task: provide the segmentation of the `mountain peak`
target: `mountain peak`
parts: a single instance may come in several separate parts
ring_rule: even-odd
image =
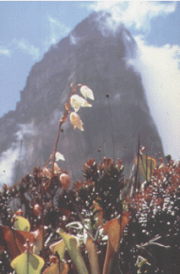
[[[100,12],[95,12],[91,13],[88,17],[78,24],[72,32],[74,32],[81,37],[85,35],[87,35],[87,30],[92,31],[96,29],[97,31],[97,29],[101,32],[103,36],[108,36],[112,35],[114,36],[118,34],[120,32],[127,31],[127,30],[123,23],[114,19],[111,13],[103,11],[98,11]],[[83,23],[83,27],[82,29],[82,25]]]
[[[94,91],[95,99],[93,103],[93,108],[89,108],[85,111],[79,110],[84,124],[84,132],[73,131],[69,121],[65,124],[64,129],[58,149],[67,159],[64,168],[69,169],[70,174],[80,175],[82,165],[86,159],[91,158],[99,159],[98,147],[102,156],[111,157],[114,149],[116,158],[122,158],[126,168],[128,176],[134,156],[134,149],[138,136],[142,137],[141,142],[153,156],[156,151],[163,152],[160,138],[149,112],[140,76],[127,64],[126,60],[133,57],[136,50],[136,42],[122,23],[116,23],[110,13],[100,12],[94,12],[87,18],[77,25],[73,31],[45,54],[42,60],[34,65],[28,77],[26,85],[21,94],[21,98],[14,113],[3,118],[0,122],[0,134],[1,140],[0,144],[1,162],[5,161],[11,162],[11,174],[16,171],[15,160],[19,152],[19,141],[23,139],[23,144],[21,162],[18,167],[19,177],[28,172],[36,165],[43,166],[51,154],[54,148],[54,141],[59,120],[64,110],[64,103],[68,101],[70,92],[69,88],[70,84],[82,83],[88,86]],[[112,120],[110,118],[106,94],[110,94],[110,103],[112,111]],[[113,120],[114,128],[112,141],[111,125]]]
[[[130,33],[126,28],[123,23],[118,21],[114,20],[111,14],[107,12],[103,11],[98,11],[100,12],[94,12],[76,26],[73,31],[69,34],[70,44],[73,45],[77,45],[79,46],[85,42],[83,41],[91,41],[91,43],[96,41],[96,42],[101,40],[105,42],[104,40],[106,40],[106,44],[109,40],[110,42],[109,38],[113,41],[119,43],[123,43],[126,49],[126,53],[130,53],[131,50],[131,56],[133,55],[132,54],[136,48],[136,43]]]
[[[91,14],[85,19],[75,27],[75,28],[72,32],[72,34],[76,34],[77,36],[82,37],[89,35],[89,33],[96,31],[101,32],[103,28],[105,28],[112,33],[112,31],[108,26],[108,21],[111,21],[112,19],[111,14],[103,11],[98,11],[100,12],[94,12]]]

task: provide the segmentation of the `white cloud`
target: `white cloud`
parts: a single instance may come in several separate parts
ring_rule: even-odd
[[[178,160],[180,159],[180,144],[179,140],[180,132],[180,113],[179,109],[180,103],[180,72],[179,68],[180,62],[180,47],[177,45],[172,46],[168,45],[158,47],[146,44],[142,38],[136,36],[136,40],[139,49],[139,53],[136,59],[128,62],[131,64],[138,70],[142,77],[142,81],[144,86],[151,113],[157,125],[158,130],[161,137],[164,149],[165,154],[170,153],[173,157],[173,159]]]
[[[50,40],[48,42],[51,46],[51,44],[55,44],[64,36],[69,33],[70,29],[56,19],[51,17],[52,16],[48,16],[48,20],[50,27]]]
[[[116,23],[117,27],[119,23],[123,22],[126,26],[127,27],[133,26],[138,30],[144,31],[148,31],[150,30],[150,26],[151,20],[159,16],[162,16],[167,15],[174,12],[176,8],[176,2],[166,3],[168,2],[146,1],[128,1],[130,2],[122,1],[111,1],[113,2],[107,1],[97,1],[90,5],[85,5],[89,8],[93,10],[98,11],[102,10],[108,12],[112,13],[112,18]],[[106,22],[109,23],[110,27],[112,27],[110,23],[111,22]],[[113,29],[115,27],[114,23],[113,25]]]
[[[1,157],[0,158],[0,183],[1,185],[5,184],[16,183],[13,180],[14,172],[14,168],[16,163],[15,161],[18,159],[19,150],[14,143],[9,149],[2,153]],[[14,179],[15,181],[15,177]]]
[[[15,38],[10,44],[12,49],[15,50],[19,49],[23,52],[31,56],[35,62],[36,61],[39,60],[42,56],[48,49],[52,44],[55,44],[60,41],[61,38],[70,32],[70,29],[55,19],[50,16],[48,16],[48,21],[50,29],[50,36],[44,43],[42,48],[39,48],[30,43],[29,41],[23,38],[19,40]],[[0,55],[3,55],[9,57],[11,56],[11,52],[8,48],[2,47],[0,47]]]
[[[180,160],[180,144],[179,140],[180,132],[180,113],[179,109],[180,101],[180,47],[176,45],[172,46],[168,45],[161,47],[150,46],[146,45],[142,38],[136,38],[139,50],[139,54],[136,59],[129,61],[142,76],[142,81],[145,88],[147,98],[151,113],[157,125],[158,130],[161,137],[165,154],[170,153],[175,160]],[[151,23],[155,18],[169,15],[175,12],[177,3],[176,2],[138,1],[117,1],[113,2],[107,1],[98,1],[86,6],[92,10],[109,12],[112,15],[105,20],[101,20],[101,15],[97,20],[103,34],[106,34],[107,30],[109,29],[115,33],[120,24],[124,23],[127,28],[133,27],[140,32],[145,34],[151,30]]]
[[[79,42],[80,38],[74,35],[70,34],[70,43],[73,45],[75,45]]]
[[[26,136],[36,136],[38,133],[37,129],[35,127],[33,122],[32,122],[28,124],[19,124],[20,130],[18,132],[17,131],[15,135],[17,136],[17,140],[20,141]]]
[[[51,45],[56,44],[66,35],[70,32],[71,29],[66,26],[56,19],[48,15],[47,20],[48,24],[47,29],[47,34],[49,30],[48,39],[44,38],[44,40],[39,42],[43,43],[42,44],[42,46],[37,47],[30,41],[27,40],[22,37],[21,39],[17,39],[15,38],[7,45],[6,46],[0,45],[0,56],[12,57],[11,56],[11,54],[16,52],[16,50],[22,50],[22,53],[24,53],[30,56],[31,56],[34,61],[38,61],[49,48]]]
[[[36,136],[38,133],[37,129],[34,127],[34,123],[33,122],[29,124],[19,124],[19,126],[20,130],[16,132],[16,142],[12,143],[10,148],[9,148],[1,154],[0,159],[0,185],[2,185],[5,183],[9,185],[14,184],[16,179],[15,177],[16,175],[16,171],[19,159],[19,155],[21,157],[20,159],[21,163],[27,153],[25,149],[25,145],[24,147],[22,143],[21,156],[20,153],[20,144],[21,140],[25,140],[26,137],[32,136]],[[30,151],[27,152],[30,153]]]
[[[7,57],[11,57],[11,51],[9,49],[2,47],[0,47],[0,55],[6,56]]]
[[[38,60],[40,56],[40,52],[39,48],[38,48],[31,44],[26,40],[23,38],[20,40],[14,39],[13,42],[16,46],[17,48],[22,50],[29,55],[32,56],[33,60]]]
[[[50,118],[50,124],[52,125],[56,125],[60,118],[63,114],[63,111],[60,111],[56,109],[53,113]]]

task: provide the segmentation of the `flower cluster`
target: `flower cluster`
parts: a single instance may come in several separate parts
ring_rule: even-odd
[[[83,107],[91,107],[93,106],[86,101],[88,100],[85,100],[88,98],[92,100],[94,100],[94,98],[93,91],[88,87],[84,85],[81,85],[80,91],[84,98],[76,94],[71,95],[70,100],[70,104],[71,106],[74,110],[74,112],[71,112],[70,116],[70,120],[72,125],[74,129],[78,128],[79,129],[84,132],[83,123],[80,118],[80,117],[77,113],[80,108]],[[86,99],[84,99],[85,97]]]

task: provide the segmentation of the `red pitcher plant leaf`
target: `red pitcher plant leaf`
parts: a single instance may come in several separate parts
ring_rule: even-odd
[[[68,274],[69,268],[68,264],[63,262],[58,262],[60,263],[55,263],[51,264],[48,268],[43,271],[43,274]]]
[[[124,229],[129,221],[128,214],[129,213],[124,213],[122,216],[111,220],[103,226],[103,233],[108,236],[107,248],[106,253],[105,260],[103,268],[103,274],[111,274],[111,270],[115,254],[119,249],[120,245],[120,241],[122,237]]]
[[[16,243],[21,253],[25,251],[26,249],[26,244],[27,240],[29,240],[31,247],[31,249],[34,241],[34,237],[30,234],[32,233],[24,231],[17,230],[13,230],[14,235]]]
[[[102,226],[103,222],[103,210],[101,206],[100,206],[98,202],[94,201],[93,202],[93,206],[92,204],[93,210],[93,219],[95,223],[93,225],[93,229],[97,229],[98,227]]]
[[[6,226],[1,226],[0,230],[0,234],[1,234],[4,240],[5,244],[7,248],[10,253],[12,259],[13,259],[23,252],[24,252],[26,248],[25,245],[27,239],[29,239],[30,243],[33,243],[33,237],[30,233],[30,232],[23,231],[11,229],[10,227]]]
[[[0,255],[2,255],[2,254],[5,250],[5,246],[0,245]]]
[[[100,270],[98,256],[95,242],[93,241],[92,237],[88,236],[87,241],[86,239],[86,244],[85,244],[87,252],[88,252],[89,262],[90,266],[91,274],[100,274]]]

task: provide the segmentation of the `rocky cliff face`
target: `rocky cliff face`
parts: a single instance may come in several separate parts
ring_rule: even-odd
[[[0,119],[0,151],[1,155],[0,164],[4,164],[7,174],[12,171],[7,179],[11,179],[11,184],[33,169],[34,165],[43,166],[54,149],[59,119],[64,110],[64,104],[68,99],[70,92],[69,86],[72,82],[74,86],[79,82],[88,86],[94,91],[95,100],[92,108],[80,109],[79,114],[84,123],[85,132],[74,131],[69,121],[64,126],[59,140],[58,151],[64,154],[66,161],[61,165],[77,178],[81,173],[82,164],[89,158],[95,158],[98,162],[103,157],[113,157],[113,149],[115,158],[122,158],[126,167],[125,173],[128,173],[136,152],[138,136],[140,136],[141,144],[147,147],[147,153],[153,156],[157,152],[163,153],[162,146],[155,124],[150,114],[140,76],[127,63],[128,58],[133,58],[136,54],[136,44],[132,36],[122,24],[114,31],[107,26],[112,16],[102,13],[94,13],[83,21],[65,38],[61,40],[58,44],[51,47],[42,60],[33,66],[27,80],[26,86],[21,93],[21,99],[18,103],[15,111],[10,112]],[[109,93],[109,100],[105,97]],[[97,152],[99,147],[102,152]]]

